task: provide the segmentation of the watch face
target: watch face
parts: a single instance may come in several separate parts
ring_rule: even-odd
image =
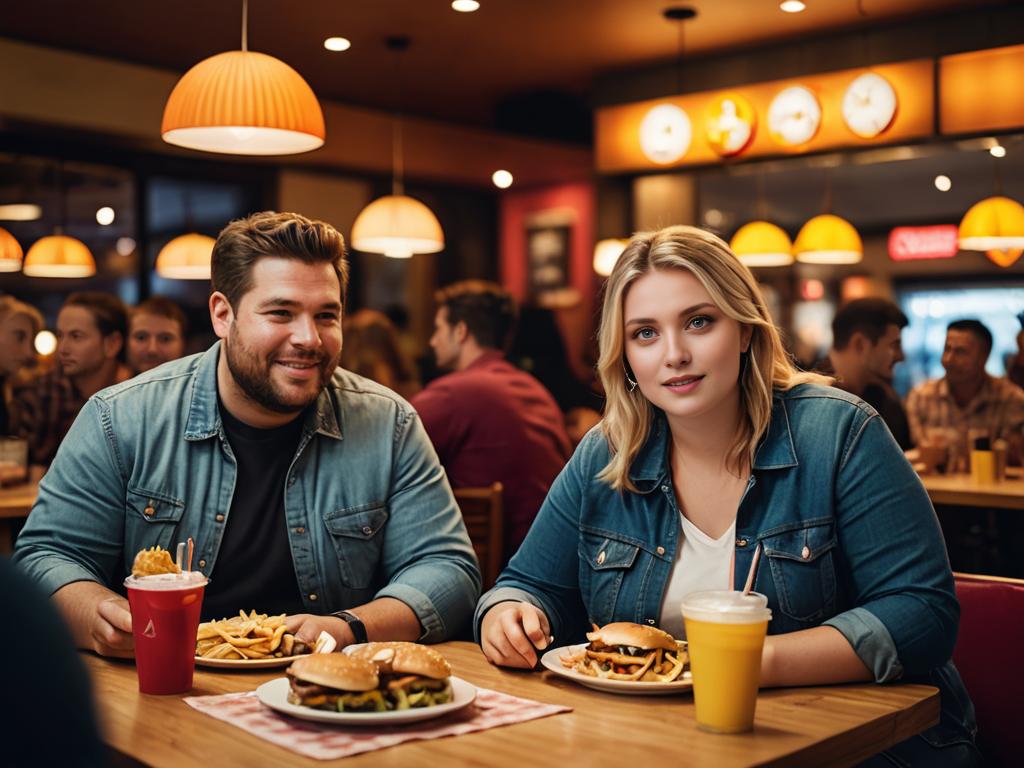
[[[895,116],[897,108],[897,97],[894,87],[883,77],[874,73],[865,73],[856,78],[846,89],[842,104],[842,115],[847,126],[853,133],[862,138],[873,138],[885,131],[891,124]]]
[[[808,88],[801,86],[791,86],[778,93],[771,102],[768,114],[769,133],[774,141],[783,146],[797,146],[810,141],[818,131],[821,121],[821,108],[817,98]]]
[[[709,144],[720,156],[731,156],[740,153],[752,140],[756,125],[756,113],[749,101],[739,94],[727,93],[715,100],[707,109],[705,115],[705,132]]]
[[[640,124],[640,140],[641,148],[647,158],[658,164],[668,164],[684,156],[690,146],[692,136],[691,121],[683,110],[673,105],[664,104],[653,107],[645,116]]]

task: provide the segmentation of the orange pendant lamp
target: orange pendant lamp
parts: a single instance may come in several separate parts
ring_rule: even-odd
[[[22,269],[23,250],[16,238],[6,229],[0,228],[0,272],[16,272]]]
[[[307,152],[322,146],[325,140],[325,126],[321,109],[313,90],[296,71],[279,59],[247,50],[247,0],[243,0],[242,49],[218,54],[196,64],[179,80],[167,101],[162,119],[161,136],[167,143],[201,151],[245,155],[283,155]]]
[[[184,279],[209,280],[211,276],[211,267],[212,251],[216,241],[211,237],[196,233],[189,233],[174,238],[161,249],[156,260],[156,272],[162,277],[172,279]]]
[[[32,277],[59,278],[76,278],[89,277],[95,274],[96,270],[95,260],[87,246],[78,239],[61,234],[59,226],[55,234],[41,238],[32,245],[25,257],[23,267],[23,274]]]

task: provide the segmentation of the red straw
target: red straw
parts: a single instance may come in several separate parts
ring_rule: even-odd
[[[743,594],[750,594],[755,580],[757,568],[762,549],[760,541],[755,550],[744,588]]]
[[[193,540],[190,536],[187,540],[188,551],[187,558],[187,568],[190,573],[192,570],[192,564],[193,558],[194,544]]]

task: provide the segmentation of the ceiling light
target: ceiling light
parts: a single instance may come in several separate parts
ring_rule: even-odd
[[[324,120],[320,106],[311,88],[297,72],[279,59],[248,50],[246,32],[247,3],[243,2],[241,50],[224,52],[201,61],[184,74],[175,86],[164,108],[161,136],[167,143],[201,151],[245,155],[285,155],[310,151],[323,145],[325,138]]]
[[[479,9],[480,3],[476,0],[454,0],[451,4],[452,9],[458,12],[468,13],[473,12]]]
[[[212,252],[215,242],[214,238],[196,233],[189,233],[177,237],[168,242],[158,254],[155,265],[157,274],[164,278],[179,279],[209,280],[211,276],[211,266]]]
[[[0,206],[0,220],[15,221],[31,221],[41,219],[42,211],[40,206],[33,204],[6,204]]]
[[[804,263],[827,264],[849,264],[861,262],[863,255],[863,247],[861,239],[855,228],[846,220],[831,214],[823,214],[813,218],[804,224],[797,236],[793,249],[797,260]]]
[[[496,170],[492,176],[492,180],[495,186],[501,189],[508,189],[512,184],[514,179],[511,173],[506,170]]]
[[[613,271],[614,267],[629,241],[626,239],[606,239],[598,242],[595,247],[593,262],[593,269],[599,275],[606,277]]]
[[[57,345],[57,341],[56,337],[51,331],[43,330],[36,335],[34,341],[34,347],[37,353],[43,356],[49,356],[55,352]]]
[[[730,242],[730,248],[742,263],[749,267],[766,267],[785,266],[793,263],[792,243],[787,233],[776,225],[766,221],[754,221],[743,226],[735,234]]]
[[[85,244],[74,238],[59,234],[44,237],[35,242],[26,254],[23,265],[23,272],[26,276],[54,278],[76,278],[89,277],[95,274],[96,270],[94,258]]]
[[[120,237],[116,242],[115,249],[120,256],[127,256],[134,252],[137,246],[135,239],[130,237]]]
[[[104,206],[97,210],[95,216],[97,223],[103,226],[107,226],[113,223],[115,219],[115,213],[114,209],[108,206]]]
[[[934,184],[937,189],[942,192],[946,192],[950,190],[952,186],[951,179],[945,175],[937,175],[934,180]]]
[[[425,204],[409,196],[392,194],[382,197],[374,201],[361,211],[354,223],[351,234],[351,246],[358,251],[381,254],[394,258],[408,258],[417,253],[434,253],[444,250],[444,238],[443,231],[435,215]]]
[[[978,202],[968,210],[959,225],[959,245],[962,250],[986,251],[993,250],[1003,250],[1024,247],[1024,206],[1010,198],[1002,196],[993,196]]]
[[[780,10],[787,13],[798,13],[804,11],[806,8],[806,4],[800,0],[783,0],[779,5]]]
[[[324,47],[328,50],[336,52],[340,52],[348,50],[351,46],[351,42],[347,38],[341,37],[329,37],[324,42]]]
[[[5,229],[0,228],[0,272],[16,272],[22,269],[22,263],[23,251],[17,239],[9,232]]]
[[[989,150],[990,154],[994,157],[999,158],[1005,157],[1006,153],[1006,148],[999,144],[994,144]]]

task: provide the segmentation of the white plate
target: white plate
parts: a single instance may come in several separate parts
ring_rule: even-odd
[[[589,676],[563,666],[559,658],[568,655],[574,655],[587,646],[585,644],[559,647],[547,651],[541,658],[542,665],[548,670],[560,676],[596,690],[627,695],[668,695],[692,691],[692,677],[690,671],[685,671],[680,679],[669,683],[615,680]]]
[[[448,703],[428,707],[384,712],[332,712],[288,703],[287,698],[290,686],[287,678],[277,678],[263,684],[256,689],[257,696],[263,704],[281,713],[302,719],[325,723],[352,725],[381,726],[409,723],[436,718],[459,710],[471,704],[476,699],[476,688],[465,680],[453,676],[450,678],[454,700]]]
[[[299,656],[283,657],[273,657],[254,659],[238,659],[206,658],[196,656],[195,661],[197,666],[214,668],[233,669],[243,670],[248,669],[276,668],[289,666]]]

